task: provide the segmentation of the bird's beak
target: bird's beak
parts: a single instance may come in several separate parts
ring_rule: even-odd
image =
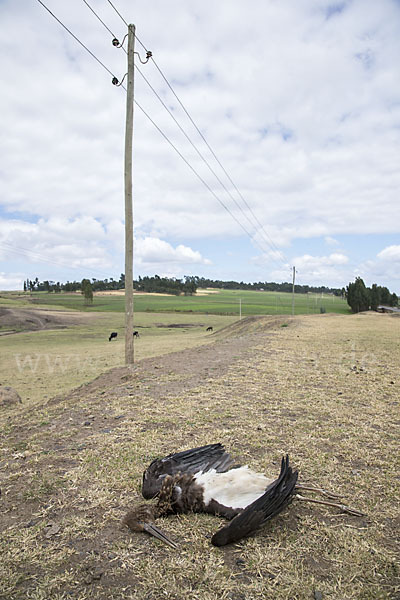
[[[169,545],[173,548],[176,549],[178,548],[177,544],[174,542],[169,538],[159,529],[153,524],[148,523],[144,523],[143,526],[144,531],[155,537],[160,540]]]

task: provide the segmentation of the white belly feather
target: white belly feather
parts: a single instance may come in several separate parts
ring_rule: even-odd
[[[197,473],[195,477],[197,483],[201,484],[204,489],[204,501],[206,505],[213,499],[222,505],[233,508],[244,508],[260,497],[264,493],[265,489],[273,480],[268,478],[262,474],[256,473],[248,468],[248,466],[244,466],[224,473],[217,473],[214,469],[205,473],[201,472]]]

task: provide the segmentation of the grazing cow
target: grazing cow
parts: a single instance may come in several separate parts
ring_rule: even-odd
[[[208,332],[212,332],[213,331],[213,327],[212,326],[208,326],[210,327],[207,327],[206,331]]]
[[[133,333],[133,337],[139,338],[140,336],[138,331],[136,329]]]
[[[117,338],[118,333],[116,332],[112,332],[109,337],[109,341],[110,341],[115,338]]]

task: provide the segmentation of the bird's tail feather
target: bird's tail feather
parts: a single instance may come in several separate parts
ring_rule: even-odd
[[[225,545],[239,540],[255,531],[268,521],[280,513],[289,502],[293,494],[298,476],[298,471],[293,472],[289,464],[289,457],[287,456],[282,458],[280,475],[274,482],[267,487],[263,495],[247,507],[227,525],[214,534],[212,538],[212,543],[217,546]]]

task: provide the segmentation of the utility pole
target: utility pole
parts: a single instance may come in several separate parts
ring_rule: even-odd
[[[131,24],[128,27],[128,48],[127,57],[128,63],[127,84],[126,107],[125,150],[125,167],[124,171],[125,191],[125,366],[132,366],[134,362],[133,319],[134,312],[133,299],[133,229],[132,168],[133,126],[134,80],[134,67],[135,25]]]
[[[126,76],[127,78],[125,144],[124,179],[125,185],[125,365],[129,367],[134,364],[133,318],[134,314],[133,291],[133,195],[132,190],[133,186],[132,165],[133,129],[134,85],[134,57],[137,52],[135,52],[135,25],[129,23],[128,27],[128,31],[121,44],[117,38],[112,39],[113,46],[117,48],[122,48],[126,37],[128,37],[128,44],[127,57],[128,69],[121,82],[114,76],[112,80],[113,85],[121,86]],[[138,56],[141,63],[146,64],[153,54],[149,51],[146,51],[146,60],[144,61]]]
[[[295,300],[294,302],[295,284],[295,272],[296,274],[295,266],[293,266],[293,272],[292,289],[292,315],[294,315],[294,308]]]

